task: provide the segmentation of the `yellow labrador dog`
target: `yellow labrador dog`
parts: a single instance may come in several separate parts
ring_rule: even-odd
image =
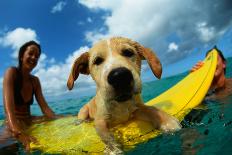
[[[110,154],[122,154],[119,143],[117,144],[109,130],[110,128],[122,123],[126,122],[130,119],[138,119],[152,123],[155,129],[160,129],[166,131],[171,131],[180,129],[180,125],[176,119],[162,111],[154,107],[144,105],[144,103],[141,97],[141,81],[140,77],[141,65],[141,60],[146,59],[152,71],[157,78],[161,78],[162,69],[160,61],[150,49],[144,47],[138,43],[129,39],[120,37],[116,37],[106,40],[102,40],[95,44],[89,51],[84,53],[76,59],[72,67],[68,80],[67,85],[70,91],[74,87],[74,81],[78,78],[79,74],[90,74],[97,85],[96,94],[85,106],[81,108],[77,118],[81,120],[93,119],[95,123],[96,131],[105,143]]]

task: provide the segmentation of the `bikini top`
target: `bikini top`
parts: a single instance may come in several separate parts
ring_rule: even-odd
[[[16,68],[17,72],[15,83],[14,88],[15,100],[16,100],[15,104],[16,102],[16,105],[32,105],[34,100],[33,97],[35,93],[34,92],[34,86],[32,80],[32,78],[30,78],[30,81],[32,85],[32,95],[30,100],[26,102],[24,100],[21,93],[22,85],[22,75],[20,69]]]

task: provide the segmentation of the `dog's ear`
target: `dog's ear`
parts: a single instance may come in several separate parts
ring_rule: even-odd
[[[143,60],[146,59],[153,73],[156,77],[160,79],[161,78],[162,70],[162,66],[159,59],[158,58],[152,50],[148,48],[146,48],[140,45],[139,47],[139,51],[138,49],[140,55]]]
[[[67,82],[67,86],[70,91],[72,89],[74,85],[74,81],[78,78],[80,72],[82,74],[87,74],[88,76],[89,72],[88,62],[89,60],[89,54],[90,53],[86,52],[84,53],[76,59],[74,63],[73,64],[69,77]]]

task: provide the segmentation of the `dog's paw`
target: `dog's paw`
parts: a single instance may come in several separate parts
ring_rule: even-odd
[[[74,123],[76,126],[81,124],[84,123],[90,123],[92,121],[89,119],[84,120],[82,119],[78,119],[74,121]]]
[[[78,120],[75,120],[74,124],[77,126],[83,123],[84,122],[86,121],[81,119],[76,119]]]
[[[118,149],[114,150],[111,150],[107,148],[104,150],[104,154],[107,155],[123,155],[124,154],[122,150]]]
[[[160,129],[164,131],[165,132],[169,132],[176,131],[181,129],[181,126],[179,122],[175,117],[171,116],[169,116],[166,120],[166,121],[161,124]]]
[[[104,154],[107,155],[123,155],[124,154],[122,150],[120,148],[118,144],[114,144],[110,146],[106,146],[105,151],[104,149]]]

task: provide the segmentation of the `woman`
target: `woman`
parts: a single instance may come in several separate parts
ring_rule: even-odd
[[[215,46],[215,47],[207,52],[206,55],[207,56],[209,52],[213,50],[214,48],[217,52],[217,64],[216,69],[214,75],[214,77],[209,90],[205,98],[205,100],[211,100],[213,101],[218,100],[222,100],[221,103],[223,103],[224,98],[232,94],[232,78],[227,78],[226,75],[226,60],[221,51]],[[197,154],[197,151],[203,146],[197,145],[195,144],[196,140],[199,140],[202,135],[196,128],[189,128],[188,130],[184,130],[181,135],[181,138],[183,142],[182,146],[183,150],[183,154]],[[210,109],[206,107],[206,108],[201,109],[201,108],[192,109],[192,111],[187,115],[186,115],[182,124],[183,127],[189,127],[196,123],[200,124],[204,118],[205,120],[205,116],[213,109]],[[200,61],[196,64],[196,65],[192,67],[191,72],[193,72],[201,68],[204,64],[204,62]],[[220,113],[222,114],[218,114],[219,118],[220,119],[224,117],[224,112]],[[207,135],[209,130],[207,128],[204,132],[205,135]],[[212,118],[208,119],[208,123],[212,122]],[[208,102],[204,102],[202,103],[206,103]]]
[[[39,78],[31,74],[31,72],[36,66],[41,53],[41,49],[39,44],[34,41],[29,41],[22,46],[19,51],[18,60],[18,67],[12,67],[8,68],[4,76],[3,85],[3,100],[5,109],[6,119],[6,124],[8,133],[10,133],[16,138],[23,143],[28,151],[30,142],[35,142],[35,139],[25,133],[25,129],[32,123],[37,120],[42,120],[42,118],[47,118],[51,119],[55,118],[54,112],[50,109],[43,96],[40,83]],[[38,117],[32,116],[30,111],[30,107],[33,103],[33,97],[34,95],[45,117]]]
[[[221,99],[232,94],[232,78],[227,78],[226,75],[226,60],[221,51],[215,46],[216,47],[212,48],[216,50],[218,54],[217,58],[217,64],[216,69],[212,83],[209,91],[206,97],[206,99]],[[205,64],[201,61],[200,60],[191,70],[191,72],[193,72],[197,70],[203,66]],[[206,55],[211,51],[211,50],[206,53]]]

